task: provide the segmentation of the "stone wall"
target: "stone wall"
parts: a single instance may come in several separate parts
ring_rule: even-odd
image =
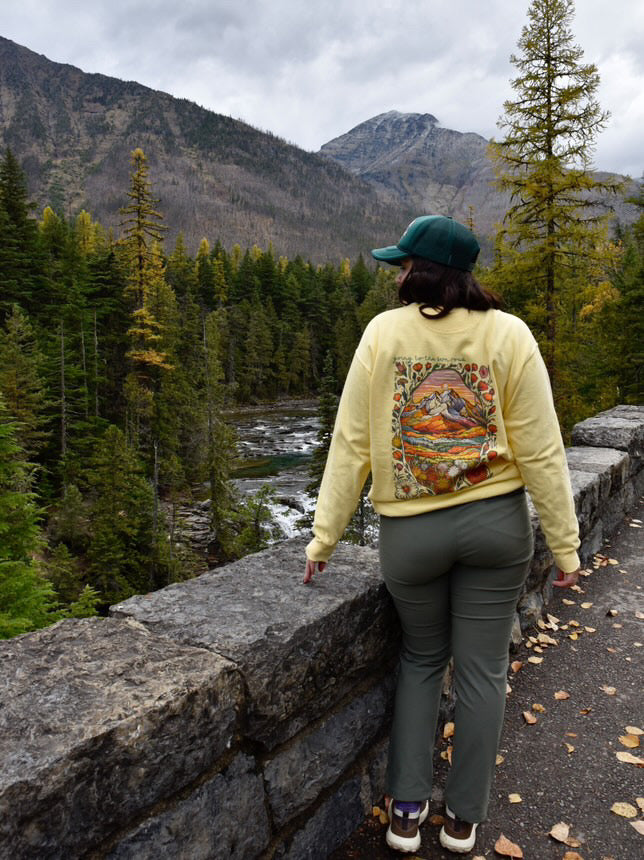
[[[340,545],[329,570],[308,586],[302,585],[304,541],[292,540],[197,578],[112,607],[111,618],[68,621],[0,644],[0,858],[77,858],[211,860],[218,858],[323,858],[345,839],[381,795],[399,630],[379,573],[376,550]],[[586,556],[593,553],[621,520],[644,488],[643,458],[644,408],[620,407],[576,425],[568,455]],[[536,551],[519,616],[524,627],[536,620],[551,592],[546,580],[552,563],[535,520]]]

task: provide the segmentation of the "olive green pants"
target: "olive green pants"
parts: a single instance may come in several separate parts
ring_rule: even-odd
[[[446,801],[456,816],[469,823],[485,820],[505,706],[509,640],[516,607],[533,552],[532,532],[524,491],[520,491],[411,517],[381,517],[379,546],[382,572],[402,625],[402,646],[385,791],[401,801],[421,801],[431,796],[433,747],[444,673],[449,659],[453,656],[456,703],[452,761],[445,792]]]

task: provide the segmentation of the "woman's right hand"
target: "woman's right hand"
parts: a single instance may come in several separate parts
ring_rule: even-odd
[[[565,574],[561,569],[557,569],[557,574],[553,582],[553,586],[562,588],[571,587],[579,582],[580,568],[576,570]]]
[[[315,562],[308,559],[306,561],[305,575],[303,581],[304,584],[311,582],[315,573],[316,573],[318,569],[321,573],[326,567],[328,562]]]

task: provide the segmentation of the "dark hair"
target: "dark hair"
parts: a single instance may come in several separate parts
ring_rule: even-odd
[[[501,307],[501,298],[481,286],[470,272],[418,257],[411,256],[412,266],[399,290],[399,298],[402,304],[418,303],[420,313],[428,319],[438,319],[447,316],[454,308],[463,307],[469,310],[480,310],[485,311]],[[427,313],[428,308],[436,309],[436,313]]]

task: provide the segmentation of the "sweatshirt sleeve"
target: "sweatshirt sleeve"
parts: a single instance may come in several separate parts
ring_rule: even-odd
[[[537,345],[524,365],[518,379],[510,392],[503,411],[506,431],[519,470],[537,511],[547,543],[554,556],[556,565],[565,572],[571,572],[579,568],[579,530],[565,452],[553,401],[548,374]]]
[[[307,557],[313,561],[328,561],[337,543],[340,539],[358,503],[361,492],[370,470],[369,401],[371,374],[356,352],[348,373],[339,405],[329,452],[319,492],[313,526],[314,539],[306,547]]]

